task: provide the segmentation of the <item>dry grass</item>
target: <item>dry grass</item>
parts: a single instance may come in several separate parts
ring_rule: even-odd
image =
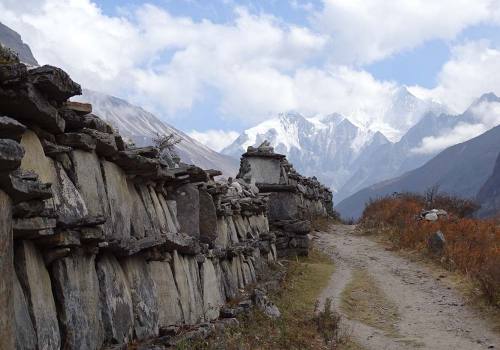
[[[308,256],[288,262],[287,274],[279,291],[269,296],[282,312],[282,317],[274,321],[259,311],[255,310],[239,319],[240,326],[225,331],[197,344],[189,344],[191,349],[289,349],[361,349],[353,343],[345,345],[351,347],[334,347],[331,343],[327,343],[323,337],[324,329],[320,327],[315,312],[316,301],[320,293],[326,286],[334,270],[333,264],[327,256],[313,249]],[[323,318],[325,327],[336,325],[329,315]]]
[[[366,270],[357,270],[353,272],[351,280],[342,292],[341,298],[342,302],[341,307],[342,311],[351,319],[359,321],[393,335],[397,333],[395,325],[399,320],[399,316],[397,306],[390,301],[384,293],[377,285],[376,281],[370,276]]]
[[[340,223],[340,219],[339,218],[331,217],[316,217],[311,220],[311,225],[313,230],[315,231],[324,232],[328,232],[330,229],[332,225]]]
[[[365,209],[360,224],[361,229],[366,232],[381,234],[388,238],[392,245],[396,249],[402,248],[415,250],[421,252],[427,252],[427,243],[431,235],[439,230],[444,234],[446,241],[444,249],[438,256],[430,254],[426,255],[450,271],[458,271],[474,281],[481,291],[482,296],[492,305],[500,308],[500,225],[495,220],[480,220],[462,217],[471,211],[474,206],[467,201],[447,197],[440,199],[440,203],[448,203],[446,209],[450,215],[448,219],[441,219],[435,222],[415,219],[421,209],[425,207],[425,203],[422,197],[408,194],[395,197],[387,197],[371,202]]]

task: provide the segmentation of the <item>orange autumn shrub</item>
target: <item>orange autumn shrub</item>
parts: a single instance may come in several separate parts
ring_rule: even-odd
[[[439,260],[446,268],[459,271],[475,279],[479,284],[485,296],[494,304],[500,307],[500,226],[498,220],[482,220],[462,217],[465,211],[470,210],[472,201],[462,201],[449,196],[445,198],[444,203],[454,203],[446,209],[449,214],[448,218],[442,218],[434,222],[418,219],[419,214],[426,204],[424,198],[417,195],[404,194],[396,196],[386,197],[370,202],[366,207],[359,225],[366,230],[379,232],[387,235],[395,247],[427,251],[427,245],[430,237],[439,230],[443,233],[446,241],[444,249],[439,256]],[[452,206],[456,204],[456,212]]]

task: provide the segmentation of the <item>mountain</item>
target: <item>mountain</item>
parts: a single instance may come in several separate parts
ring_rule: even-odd
[[[322,117],[307,118],[297,113],[283,113],[276,118],[262,123],[245,131],[229,146],[221,152],[233,156],[240,154],[249,146],[256,146],[267,138],[277,151],[284,153],[299,171],[308,175],[314,174],[323,182],[329,185],[334,192],[336,201],[340,201],[358,190],[382,180],[396,176],[422,165],[435,154],[413,154],[411,150],[419,146],[424,137],[437,136],[442,129],[454,123],[456,119],[442,114],[445,108],[437,103],[421,100],[414,96],[405,87],[399,87],[393,94],[392,99],[384,113],[386,122],[364,126],[357,116],[346,117],[336,113]]]
[[[120,131],[119,132],[139,146],[150,145],[154,137],[158,134],[174,134],[181,139],[180,143],[176,145],[176,149],[183,162],[196,165],[206,169],[211,168],[221,170],[225,176],[234,176],[238,173],[239,164],[238,160],[241,153],[235,158],[220,154],[212,150],[193,139],[181,131],[165,123],[149,112],[122,99],[84,88],[82,96],[78,96],[72,100],[91,103],[93,107],[93,113],[104,119]]]
[[[338,189],[348,180],[352,172],[352,165],[360,154],[364,152],[368,153],[382,145],[389,142],[385,136],[380,133],[370,131],[355,125],[348,119],[338,114],[334,114],[319,118],[307,118],[297,113],[292,112],[281,114],[276,118],[264,122],[244,132],[229,146],[221,152],[235,157],[240,154],[249,146],[255,146],[267,140],[272,144],[277,152],[286,154],[288,158],[301,173],[310,176],[318,174],[321,181],[326,183],[333,189]]]
[[[420,167],[406,173],[399,177],[381,182],[366,188],[345,199],[335,207],[344,218],[358,218],[362,213],[365,204],[368,200],[397,192],[422,192],[435,185],[439,185],[439,191],[461,196],[467,198],[474,198],[492,172],[500,149],[500,125],[470,140],[450,147],[446,149]]]
[[[486,217],[495,215],[500,213],[500,151],[499,153],[492,174],[481,188],[476,198],[479,203],[481,204],[481,208],[478,212],[478,216],[482,217]]]
[[[29,46],[23,42],[21,37],[18,33],[1,23],[0,24],[0,43],[4,46],[9,48],[18,54],[19,59],[24,63],[28,65],[37,66],[38,63],[34,57]]]

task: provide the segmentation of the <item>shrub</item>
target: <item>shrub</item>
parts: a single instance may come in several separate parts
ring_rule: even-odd
[[[6,64],[19,63],[19,59],[16,53],[10,49],[0,44],[0,64]]]
[[[477,207],[472,201],[446,195],[436,195],[432,200],[432,205],[438,208],[447,210],[450,217],[433,222],[416,218],[426,203],[426,197],[410,194],[404,194],[381,198],[368,203],[360,221],[360,226],[367,231],[383,233],[388,236],[393,245],[398,248],[408,248],[426,251],[429,237],[439,230],[443,232],[446,242],[440,261],[446,268],[459,271],[471,277],[478,282],[485,297],[492,303],[500,307],[500,227],[495,220],[479,220],[466,217]]]

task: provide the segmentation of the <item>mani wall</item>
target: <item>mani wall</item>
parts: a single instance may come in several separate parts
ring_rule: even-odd
[[[154,147],[130,148],[110,125],[91,113],[91,105],[67,101],[70,97],[81,93],[81,88],[62,70],[49,65],[29,70],[21,63],[0,64],[0,349],[99,349],[132,341],[157,337],[171,325],[191,325],[218,320],[222,306],[240,293],[243,288],[256,282],[260,273],[279,256],[288,254],[294,249],[305,254],[311,216],[328,214],[331,209],[331,194],[313,179],[306,179],[297,174],[284,158],[264,146],[243,155],[241,177],[233,181],[214,181],[219,172],[182,164],[172,167],[172,160],[165,160]]]

